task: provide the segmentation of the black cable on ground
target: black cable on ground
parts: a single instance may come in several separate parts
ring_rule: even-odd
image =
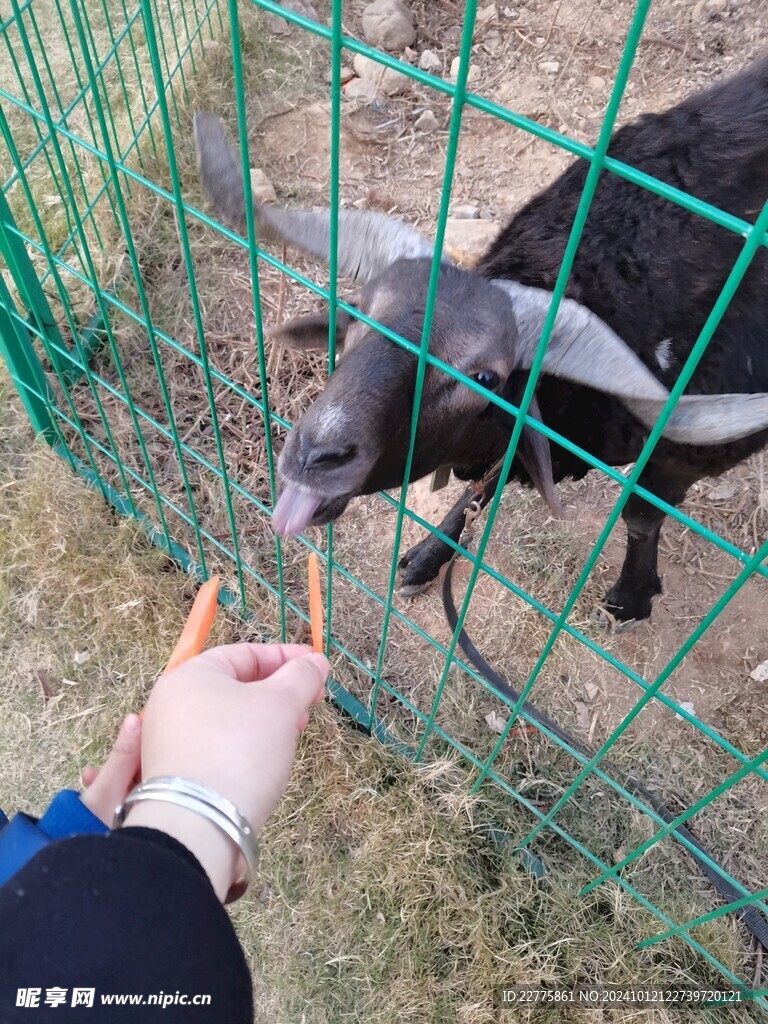
[[[458,643],[467,658],[499,694],[516,703],[521,695],[505,679],[490,666],[477,649],[463,628],[459,634]],[[627,789],[646,800],[658,816],[668,823],[678,817],[640,781],[603,758],[600,763],[603,769],[608,769],[620,779]],[[579,741],[528,701],[524,701],[521,706],[526,715],[544,727],[580,754],[591,760],[595,752]],[[733,911],[764,950],[768,953],[768,919],[756,906],[748,906]],[[744,895],[712,866],[688,848],[691,856],[699,868],[727,903],[736,902]],[[447,567],[443,580],[442,597],[445,614],[451,629],[455,630],[458,620],[452,590],[452,574],[456,559],[454,554]],[[705,848],[684,824],[680,824],[670,833],[684,838],[699,851],[709,857]]]

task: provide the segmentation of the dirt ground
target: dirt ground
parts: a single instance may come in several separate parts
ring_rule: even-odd
[[[676,706],[654,700],[633,722],[616,748],[617,756],[661,778],[687,803],[737,767],[734,759],[674,713],[681,705],[739,750],[753,756],[766,747],[766,684],[750,679],[750,671],[768,656],[766,581],[757,579],[744,587],[669,680],[663,692]],[[473,53],[475,91],[587,143],[597,133],[634,4],[564,2],[498,6],[495,17],[481,18]],[[284,201],[321,206],[327,203],[330,120],[327,53],[298,28],[275,37],[256,28],[242,35],[253,66],[248,87],[251,161],[265,171]],[[429,233],[434,227],[441,189],[450,100],[416,85],[404,95],[365,109],[343,101],[340,171],[342,204],[390,211]],[[616,634],[594,621],[602,596],[615,579],[623,557],[624,527],[614,530],[569,622],[647,682],[652,682],[739,570],[737,561],[681,525],[667,522],[660,547],[665,594],[656,601],[652,621]],[[654,5],[620,112],[620,121],[668,106],[686,94],[744,65],[757,55],[768,30],[768,4],[727,3]],[[538,496],[507,488],[485,561],[551,610],[559,612],[618,493],[618,486],[595,475],[558,488],[571,516],[565,523],[553,523]],[[568,154],[474,110],[466,109],[451,202],[478,205],[481,216],[500,223],[571,162]],[[361,592],[355,580],[380,595],[386,594],[394,535],[394,511],[376,496],[355,501],[336,529],[334,557],[347,573],[334,579],[334,638],[368,668],[377,664],[383,608]],[[258,400],[262,394],[253,343],[253,313],[248,254],[198,223],[189,223],[210,364]],[[540,674],[532,697],[542,709],[594,745],[606,739],[642,694],[638,684],[573,639],[562,636]],[[450,640],[437,587],[415,599],[397,598],[383,670],[387,684],[425,714],[429,712],[444,661],[411,624],[445,644]],[[549,632],[549,621],[484,573],[480,575],[466,625],[479,648],[513,680],[525,680]],[[178,247],[167,204],[149,197],[147,211],[133,213],[156,326],[194,352],[196,339],[184,263],[166,255]],[[764,455],[716,481],[703,481],[691,491],[683,511],[749,553],[767,534],[768,508]],[[266,503],[270,502],[263,427],[248,398],[218,384],[214,392],[231,481]],[[484,718],[505,708],[465,677],[452,671],[435,721],[477,757],[489,756],[496,738]],[[187,443],[217,464],[200,371],[185,355],[164,350],[163,361],[180,432]],[[325,356],[268,353],[269,398],[274,411],[292,421],[323,384]],[[133,324],[116,326],[134,399],[165,423],[146,337]],[[428,46],[442,59],[446,74],[458,49],[457,5],[446,3],[414,4],[418,33],[413,59]],[[197,80],[191,105],[215,110],[236,131],[226,46],[213,47]],[[275,584],[274,544],[266,520],[235,493],[241,558]],[[313,295],[262,264],[259,287],[267,324],[318,306]],[[190,466],[200,523],[230,549],[230,531],[218,480]],[[185,509],[185,496],[169,441],[149,432],[148,445],[161,488]],[[722,799],[718,806],[757,822],[765,806],[765,784],[753,779]],[[410,508],[436,524],[462,486],[456,482],[435,495],[422,485],[412,488]],[[196,178],[191,140],[183,127],[176,141],[181,174],[190,203],[208,209]],[[291,541],[283,546],[287,594],[304,606],[303,549]],[[397,699],[382,692],[379,711],[396,732],[413,740],[416,722]],[[338,677],[365,701],[372,685],[366,674],[340,660]],[[443,128],[427,136],[414,131],[414,120],[429,106]],[[286,253],[290,265],[322,284],[325,272],[294,252]],[[258,611],[268,629],[276,620],[276,606],[256,590]],[[345,32],[360,36],[359,3],[345,6]],[[132,436],[127,411],[115,407],[119,438]],[[89,425],[98,436],[97,417],[84,387],[81,395]],[[121,440],[125,461],[142,470],[135,446]],[[408,520],[402,549],[417,541],[422,530]],[[699,816],[703,830],[718,831],[714,809]],[[501,753],[501,772],[520,759],[514,750]],[[95,368],[117,382],[108,355]],[[768,845],[754,862],[768,864]],[[235,587],[231,563],[221,565]]]
[[[479,31],[472,58],[478,69],[475,91],[584,141],[594,139],[633,5],[579,2],[502,7]],[[419,86],[375,109],[343,105],[341,156],[342,203],[389,210],[429,232],[435,219],[440,192],[446,131],[424,137],[413,130],[414,119],[428,105],[446,125],[450,101]],[[325,52],[296,29],[276,39],[284,64],[275,61],[249,94],[252,158],[275,183],[281,198],[320,205],[326,201],[330,129]],[[665,594],[657,600],[652,622],[613,636],[591,621],[601,597],[616,576],[623,553],[623,527],[615,531],[573,615],[571,623],[651,682],[736,573],[738,563],[683,527],[667,523],[661,547]],[[754,58],[768,24],[768,5],[665,5],[653,7],[621,112],[621,121],[664,106]],[[766,657],[764,580],[746,585],[670,680],[664,692],[749,753],[765,744],[765,685],[751,680],[749,672]],[[559,488],[572,516],[566,526],[552,524],[538,499],[508,489],[487,556],[489,564],[557,612],[617,494],[617,487],[593,474],[585,481]],[[475,111],[466,110],[452,203],[470,202],[499,223],[569,163],[569,155]],[[195,265],[211,361],[221,372],[258,398],[260,391],[251,338],[252,310],[247,255],[201,228]],[[546,665],[536,692],[544,707],[573,720],[586,702],[593,740],[606,736],[639,697],[638,687],[602,660],[564,639]],[[717,481],[702,481],[690,494],[684,511],[747,552],[754,550],[768,526],[764,455]],[[489,578],[480,579],[468,622],[471,633],[517,678],[524,676],[546,635],[546,622]],[[373,497],[355,502],[337,529],[336,557],[353,575],[380,594],[387,589],[394,514]],[[217,399],[230,472],[235,481],[267,501],[263,432],[244,401],[221,388]],[[278,413],[295,418],[321,385],[324,358],[275,352],[269,356],[270,400]],[[214,459],[197,369],[186,360],[167,361],[167,375],[186,439]],[[376,658],[380,610],[340,581],[337,591],[337,638],[363,660]],[[194,327],[178,291],[186,271],[175,264],[160,266],[150,291],[160,325],[182,344],[194,346]],[[415,5],[419,34],[414,51],[430,46],[449,68],[457,49],[457,11],[452,3]],[[259,275],[267,323],[317,305],[309,293],[268,268]],[[443,642],[448,638],[437,591],[399,603],[404,614]],[[163,419],[148,353],[131,351],[130,331],[126,338],[134,395]],[[242,555],[256,567],[271,559],[269,532],[244,508]],[[421,679],[418,690],[429,692],[433,677],[421,651],[396,624],[392,647],[408,648],[409,676]],[[414,487],[410,507],[436,524],[460,485],[434,495]],[[638,729],[671,732],[677,744],[680,722],[654,701],[638,721]],[[228,536],[220,500],[200,511],[216,537]],[[194,201],[198,195],[187,138],[179,156]],[[212,60],[197,103],[221,87]],[[322,283],[322,273],[291,252],[289,263]],[[350,5],[344,30],[359,34],[356,5]],[[418,525],[406,524],[405,545],[420,537]],[[556,76],[540,69],[549,61],[560,65]]]
[[[475,35],[473,91],[586,143],[596,138],[634,6],[629,0],[500,3]],[[238,394],[217,383],[215,394],[229,475],[244,491],[233,500],[244,562],[272,582],[276,581],[274,546],[268,526],[244,494],[269,502],[263,423],[251,399],[262,395],[254,347],[253,306],[248,254],[200,223],[189,224],[210,364],[244,390]],[[242,37],[247,68],[251,160],[267,173],[282,200],[295,204],[327,205],[329,148],[328,62],[323,47],[298,30],[275,36],[260,34],[258,19]],[[428,234],[433,231],[440,197],[450,104],[448,98],[415,85],[405,95],[363,110],[342,102],[341,203],[391,211]],[[768,1],[708,0],[653,4],[620,114],[620,124],[646,111],[659,111],[692,91],[750,63],[768,36]],[[737,562],[681,525],[667,522],[660,545],[665,594],[656,601],[652,620],[620,634],[607,631],[594,618],[602,596],[614,581],[623,557],[624,528],[613,532],[569,622],[648,682],[652,682],[739,570]],[[768,686],[749,675],[768,655],[768,583],[758,578],[744,587],[676,671],[662,692],[750,757],[766,747]],[[617,486],[594,475],[558,489],[572,517],[554,524],[537,495],[507,489],[486,557],[489,566],[559,613],[619,491]],[[477,204],[481,216],[500,223],[569,164],[569,154],[470,109],[466,109],[451,202]],[[563,635],[541,673],[532,697],[540,707],[589,743],[602,743],[642,695],[639,685],[573,639]],[[627,729],[616,756],[644,770],[687,805],[737,768],[736,760],[656,700]],[[155,325],[188,349],[198,349],[186,275],[168,203],[138,193],[132,214]],[[548,620],[483,573],[476,588],[466,625],[477,646],[511,679],[524,681],[549,633]],[[449,639],[437,587],[415,599],[397,599],[383,671],[389,685],[428,713],[444,661],[406,620],[445,644]],[[692,490],[683,508],[688,515],[749,554],[768,533],[768,479],[764,456],[758,456],[717,481],[703,481]],[[701,835],[714,843],[746,885],[768,877],[767,786],[755,778],[737,787],[696,820]],[[381,596],[386,593],[394,534],[394,510],[376,496],[355,501],[335,530],[334,557],[350,576]],[[479,758],[488,756],[496,739],[484,717],[505,707],[465,676],[451,671],[436,722]],[[164,349],[162,359],[180,432],[187,444],[217,462],[200,370],[182,353]],[[342,574],[335,574],[333,637],[366,666],[376,665],[383,609]],[[323,384],[325,357],[269,353],[269,393],[272,409],[292,420]],[[166,421],[144,332],[118,319],[114,327],[134,399],[162,424]],[[432,0],[412,4],[418,28],[415,55],[430,47],[448,69],[458,50],[461,4]],[[191,103],[215,110],[236,131],[227,41],[209,48]],[[263,265],[259,275],[266,323],[318,307],[310,293]],[[226,548],[231,542],[219,481],[191,465],[193,487],[202,525]],[[500,756],[500,772],[520,772],[526,785],[552,768],[548,744],[536,738],[511,744]],[[170,444],[162,433],[148,430],[148,447],[162,489],[183,509],[186,501]],[[185,198],[199,209],[208,209],[196,178],[189,126],[185,123],[175,137]],[[455,482],[435,495],[421,485],[413,487],[408,506],[436,524],[461,489]],[[303,547],[283,545],[288,597],[304,607]],[[141,471],[126,410],[113,402],[108,406],[125,463]],[[415,723],[399,702],[383,694],[378,711],[398,733],[412,740]],[[364,699],[371,689],[366,675],[339,658],[338,678]],[[101,429],[91,397],[83,384],[77,398],[86,423],[97,437]],[[276,603],[251,587],[264,627],[275,629]],[[345,32],[360,37],[362,3],[345,3]],[[427,137],[415,131],[414,121],[428,107],[442,127]],[[324,271],[288,251],[288,264],[323,284]],[[114,366],[105,350],[94,369],[115,384]],[[404,530],[403,549],[418,540],[422,530],[409,520]],[[211,560],[236,587],[231,564],[214,553]],[[576,771],[559,765],[558,786]],[[123,264],[111,268],[116,282],[126,279]],[[322,18],[329,4],[316,3]],[[312,536],[323,547],[324,531]]]

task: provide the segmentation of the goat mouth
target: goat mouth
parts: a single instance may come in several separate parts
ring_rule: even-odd
[[[275,532],[280,536],[296,536],[303,532],[310,525],[324,525],[337,519],[347,506],[350,496],[343,495],[334,497],[319,494],[292,482],[283,480],[279,497],[273,512],[272,525]]]

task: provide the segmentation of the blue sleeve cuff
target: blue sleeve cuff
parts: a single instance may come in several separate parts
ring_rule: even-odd
[[[18,814],[7,824],[0,828],[0,885],[4,884],[32,858],[38,851],[53,841],[80,834],[106,834],[111,830],[85,806],[76,792],[71,790],[63,790],[54,797],[44,815],[37,821],[23,814]]]
[[[38,825],[51,839],[60,839],[79,834],[106,834],[111,830],[85,806],[76,791],[64,789],[55,795],[48,808],[39,820]]]

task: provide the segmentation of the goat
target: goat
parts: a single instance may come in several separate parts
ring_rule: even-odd
[[[602,172],[544,360],[530,415],[611,466],[635,461],[744,243],[737,235],[614,174]],[[404,474],[417,364],[416,356],[341,309],[335,322],[341,361],[323,391],[290,432],[279,460],[280,494],[272,520],[277,533],[292,534],[339,518],[352,497],[398,486]],[[460,269],[443,259],[428,351],[513,404],[523,392],[588,169],[579,159],[513,217],[472,270]],[[699,478],[721,474],[764,446],[768,436],[768,257],[760,246],[638,482],[675,507]],[[768,195],[768,63],[767,59],[660,114],[648,114],[614,133],[608,155],[751,223]],[[353,305],[369,317],[412,342],[420,343],[433,245],[404,223],[375,212],[341,209],[338,224],[338,267],[361,285]],[[491,499],[499,479],[490,471],[506,450],[513,418],[464,384],[427,365],[410,480],[450,467],[459,479],[484,480],[483,504]],[[625,562],[604,603],[619,621],[645,619],[662,585],[656,568],[663,512],[634,493],[622,511],[628,533]],[[210,114],[195,115],[199,175],[218,214],[240,227],[245,223],[245,197],[239,159],[227,145],[221,123]],[[523,431],[509,478],[537,487],[555,513],[560,511],[554,484],[567,477],[582,478],[591,466],[528,426]],[[328,260],[329,213],[288,210],[253,202],[260,236],[294,244],[316,257]],[[404,555],[401,593],[416,593],[434,579],[451,554],[450,546],[431,534]],[[290,321],[270,333],[276,340],[306,349],[327,345],[328,316],[320,313]],[[468,498],[465,494],[441,523],[441,532],[458,541]]]

